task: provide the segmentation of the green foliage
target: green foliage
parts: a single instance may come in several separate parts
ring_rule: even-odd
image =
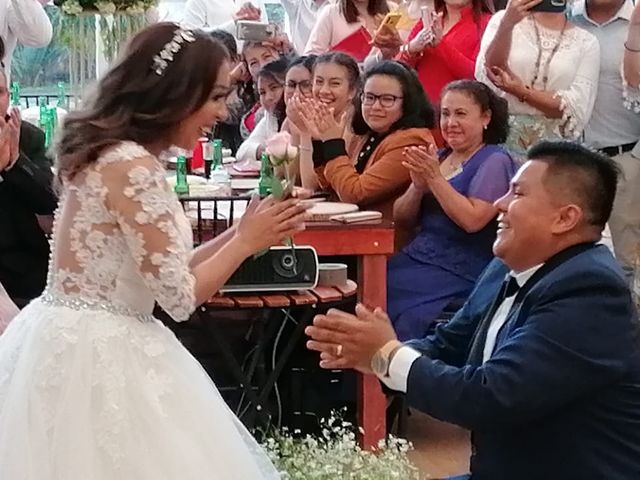
[[[58,81],[66,82],[68,78],[68,64],[66,47],[57,36],[48,46],[41,48],[32,48],[19,45],[14,52],[12,60],[12,80],[19,81],[25,91],[30,87],[46,87],[51,86],[51,93],[55,93],[55,86]],[[46,11],[55,28],[59,23],[62,16],[57,8],[48,6]]]

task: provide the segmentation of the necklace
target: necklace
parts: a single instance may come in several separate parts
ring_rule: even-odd
[[[486,145],[483,143],[479,143],[481,144],[462,160],[456,161],[452,161],[455,154],[447,156],[443,161],[441,165],[442,174],[447,179],[453,178],[462,171],[464,167],[473,156]]]
[[[547,87],[550,63],[558,51],[563,39],[568,22],[567,18],[565,17],[563,26],[555,44],[550,54],[545,63],[542,78],[542,90],[545,91]],[[541,69],[542,51],[543,51],[540,33],[537,23],[533,15],[532,18],[536,38],[536,42],[538,51],[533,78],[530,83],[530,87],[533,88],[540,75]]]

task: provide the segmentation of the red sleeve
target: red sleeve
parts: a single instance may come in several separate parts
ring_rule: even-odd
[[[433,51],[443,59],[446,60],[450,71],[455,77],[462,79],[466,78],[473,79],[475,74],[475,65],[480,46],[482,35],[491,16],[485,13],[480,20],[480,29],[472,18],[463,26],[468,32],[464,37],[464,41],[455,43],[447,40],[440,42]]]

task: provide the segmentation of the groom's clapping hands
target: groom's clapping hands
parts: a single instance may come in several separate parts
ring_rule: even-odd
[[[308,349],[320,352],[320,367],[328,369],[341,369],[352,368],[365,373],[372,373],[371,366],[371,361],[376,352],[391,340],[397,338],[389,318],[380,307],[372,311],[358,303],[355,315],[331,308],[325,315],[317,315],[314,320],[313,325],[306,328],[305,333],[312,339],[307,342]]]

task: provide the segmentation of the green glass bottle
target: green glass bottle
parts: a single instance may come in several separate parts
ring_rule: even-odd
[[[261,158],[261,167],[259,183],[258,188],[258,192],[261,197],[266,196],[270,194],[272,190],[273,174],[274,174],[272,166],[268,156],[266,153],[262,153]]]
[[[64,82],[58,82],[57,87],[58,90],[57,107],[65,109],[67,109],[67,101]]]
[[[213,169],[223,168],[222,142],[222,139],[213,139]]]
[[[186,158],[183,154],[177,157],[176,170],[176,182],[174,190],[178,195],[189,195],[189,187],[187,179],[187,167]]]
[[[45,109],[43,114],[41,109],[41,114],[40,121],[45,134],[45,147],[48,148],[52,145],[54,136],[54,122],[52,113],[50,109]]]
[[[48,103],[46,97],[42,96],[38,97],[39,115],[39,126],[45,131],[48,114]]]
[[[19,82],[12,82],[10,89],[10,97],[11,105],[16,107],[20,107],[20,86]]]
[[[54,134],[56,130],[58,125],[58,122],[57,107],[53,106],[49,106],[47,107],[50,120],[52,124],[52,127]]]

